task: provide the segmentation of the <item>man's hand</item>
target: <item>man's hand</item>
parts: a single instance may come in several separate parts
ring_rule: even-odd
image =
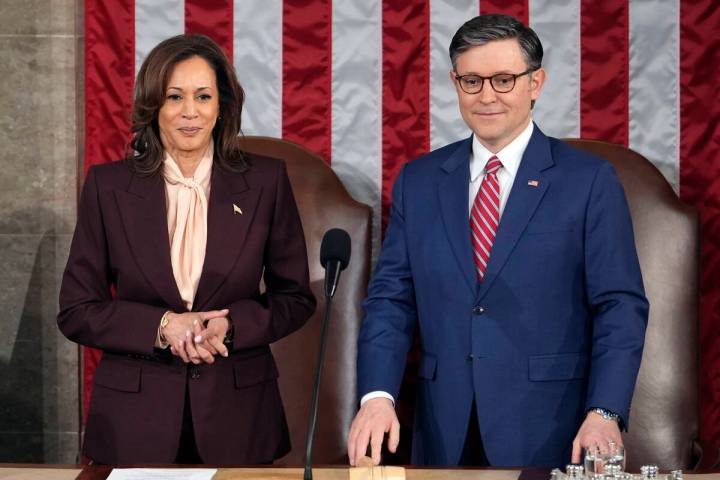
[[[384,434],[389,432],[388,445],[389,452],[395,452],[399,442],[400,425],[392,402],[386,398],[373,398],[363,404],[352,423],[348,439],[348,451],[349,463],[354,466],[358,460],[365,456],[368,446],[370,442],[373,464],[378,465],[381,459],[381,450]]]
[[[608,443],[613,442],[617,445],[622,445],[622,439],[617,421],[603,418],[600,414],[591,411],[587,415],[576,436],[573,442],[572,455],[572,463],[581,463],[581,450],[584,449],[597,447],[601,454],[607,454],[609,451]]]

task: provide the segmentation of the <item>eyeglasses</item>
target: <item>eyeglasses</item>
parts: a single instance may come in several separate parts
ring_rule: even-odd
[[[476,94],[481,92],[484,86],[485,80],[489,80],[493,90],[498,93],[507,93],[513,90],[517,78],[528,74],[535,71],[535,69],[530,69],[518,74],[501,73],[488,77],[484,77],[476,74],[460,75],[455,74],[455,78],[464,92],[470,94]]]

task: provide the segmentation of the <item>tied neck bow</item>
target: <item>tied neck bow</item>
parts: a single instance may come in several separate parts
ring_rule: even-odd
[[[212,144],[203,156],[191,178],[184,177],[175,160],[166,152],[162,171],[166,187],[168,231],[170,244],[170,254],[174,278],[182,299],[191,311],[205,259],[207,239],[207,223],[208,201],[213,153]]]

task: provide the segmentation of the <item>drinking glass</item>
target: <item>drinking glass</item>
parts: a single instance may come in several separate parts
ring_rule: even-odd
[[[585,471],[587,476],[604,473],[605,465],[619,465],[622,472],[625,466],[625,455],[624,446],[611,441],[612,442],[608,442],[607,448],[604,453],[596,446],[585,449],[584,462]]]

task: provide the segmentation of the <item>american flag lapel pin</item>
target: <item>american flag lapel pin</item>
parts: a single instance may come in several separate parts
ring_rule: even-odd
[[[528,180],[528,186],[534,187],[538,187],[539,183],[539,181],[537,180]]]
[[[234,214],[238,214],[242,215],[243,213],[241,209],[235,204],[233,204],[233,210]]]

